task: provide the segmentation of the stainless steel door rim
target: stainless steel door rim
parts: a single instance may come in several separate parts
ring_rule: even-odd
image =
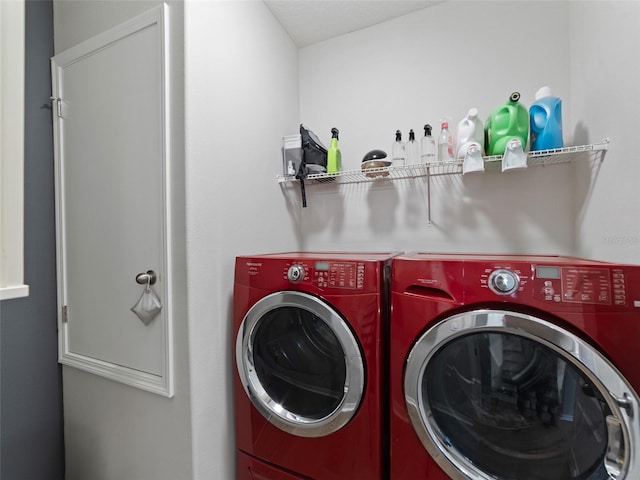
[[[406,405],[413,427],[424,446],[435,461],[455,480],[482,479],[497,479],[501,478],[481,469],[458,451],[447,434],[440,427],[436,421],[423,385],[429,363],[439,351],[455,341],[474,334],[491,333],[514,335],[542,345],[585,377],[605,402],[610,412],[606,419],[608,438],[607,450],[603,460],[603,466],[610,478],[619,480],[640,478],[640,428],[638,424],[640,401],[633,389],[613,365],[593,347],[581,339],[556,325],[532,316],[504,310],[477,310],[451,316],[432,327],[419,338],[408,356],[404,381]]]
[[[253,404],[268,421],[285,432],[304,437],[319,437],[328,435],[342,428],[355,414],[362,398],[365,380],[364,363],[358,342],[345,321],[331,306],[317,297],[299,291],[282,291],[273,293],[261,299],[253,305],[244,318],[236,337],[236,364],[243,387]],[[254,356],[254,348],[257,333],[265,317],[277,310],[286,307],[293,308],[312,315],[323,321],[338,341],[344,355],[343,360],[345,364],[345,379],[338,405],[334,410],[320,418],[304,415],[288,410],[283,404],[272,397],[260,380],[256,368]]]

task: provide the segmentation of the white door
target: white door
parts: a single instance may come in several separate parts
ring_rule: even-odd
[[[169,270],[168,165],[166,79],[166,52],[165,7],[161,6],[53,57],[52,64],[56,158],[56,208],[57,214],[60,362],[167,396],[172,396],[172,344],[169,289],[171,279]],[[150,287],[162,304],[161,312],[146,325],[131,310],[147,286],[136,283],[137,274],[153,271],[158,280]]]

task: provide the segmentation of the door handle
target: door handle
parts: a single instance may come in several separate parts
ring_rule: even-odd
[[[157,274],[152,270],[150,270],[145,273],[140,273],[136,275],[135,279],[138,284],[145,285],[153,285],[156,283],[157,279]]]
[[[606,424],[608,435],[608,443],[604,461],[605,468],[611,479],[612,478],[618,478],[625,464],[626,448],[624,441],[624,436],[621,421],[610,414],[606,418]]]

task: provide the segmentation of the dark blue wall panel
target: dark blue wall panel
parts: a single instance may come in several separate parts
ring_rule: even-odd
[[[54,187],[52,123],[49,99],[51,88],[49,59],[53,54],[53,10],[52,1],[27,0],[26,4],[25,177],[25,282],[31,288],[29,297],[0,301],[0,480],[62,480],[64,476],[64,453],[62,407],[61,369],[57,362],[55,235]]]

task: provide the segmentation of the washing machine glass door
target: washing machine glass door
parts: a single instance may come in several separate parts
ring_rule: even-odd
[[[286,432],[305,437],[318,437],[327,435],[343,427],[354,415],[362,399],[365,375],[363,359],[358,342],[347,323],[334,308],[317,297],[298,291],[282,291],[262,298],[249,310],[242,323],[236,338],[236,363],[244,389],[256,408],[274,425]]]
[[[453,479],[577,480],[640,479],[639,456],[638,397],[621,375],[596,349],[572,334],[539,318],[506,311],[479,310],[450,317],[430,329],[417,341],[408,358],[405,375],[405,396],[410,419],[425,448]]]

